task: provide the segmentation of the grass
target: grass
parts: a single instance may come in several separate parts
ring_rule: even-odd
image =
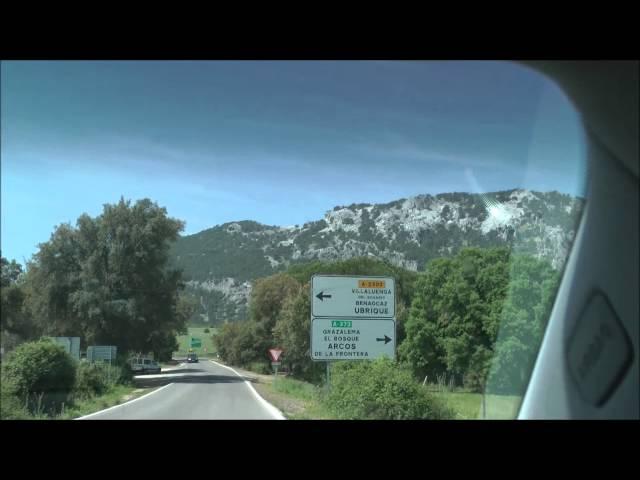
[[[260,392],[268,401],[281,410],[288,419],[331,419],[335,418],[322,406],[321,399],[323,392],[322,388],[303,381],[287,378],[277,378],[274,384],[273,377],[270,383],[260,384]],[[455,413],[454,419],[466,420],[482,418],[482,395],[478,393],[473,393],[457,391],[431,391],[432,395],[446,403]],[[487,395],[485,399],[486,419],[516,419],[522,397],[517,396]]]
[[[173,354],[180,355],[186,355],[191,348],[190,345],[190,339],[193,337],[201,339],[202,347],[191,349],[200,356],[205,356],[216,353],[215,347],[212,341],[212,336],[216,333],[216,328],[210,327],[188,327],[188,334],[178,336],[177,338],[179,345],[179,350]],[[209,328],[209,333],[204,332],[205,328]]]
[[[283,376],[265,375],[250,369],[250,367],[241,368],[230,365],[223,361],[216,360],[220,363],[234,368],[242,374],[243,371],[253,373],[256,381],[253,381],[253,386],[264,399],[280,410],[287,419],[311,420],[330,419],[335,419],[321,404],[322,388],[307,382]]]
[[[304,420],[336,419],[322,404],[323,388],[303,381],[287,377],[279,377],[274,379],[273,375],[260,375],[260,382],[253,384],[260,395],[282,412],[286,418]],[[446,389],[436,385],[425,386],[433,396],[441,400],[455,412],[454,420],[473,420],[482,418],[482,394],[466,392],[456,389]],[[485,401],[486,413],[486,419],[503,419],[507,420],[516,418],[522,398],[518,396],[486,395]]]
[[[458,392],[445,392],[431,392],[435,397],[444,401],[450,408],[456,412],[456,419],[482,419],[482,394],[478,393]],[[516,396],[486,395],[485,401],[486,415],[485,419],[516,419],[522,397]]]
[[[8,418],[19,418],[29,420],[69,420],[102,410],[119,404],[149,392],[154,389],[138,389],[133,386],[116,385],[111,387],[105,394],[84,399],[76,398],[70,403],[59,405],[62,410],[56,409],[57,414],[47,410],[46,412],[37,408],[33,411],[29,412],[25,411],[20,413],[19,417],[12,416]],[[4,398],[3,401],[8,401],[8,398]]]
[[[333,419],[334,417],[322,406],[321,401],[322,389],[312,384],[302,381],[284,377],[279,377],[274,381],[273,376],[270,383],[261,383],[255,386],[261,395],[268,401],[282,411],[285,417],[289,419],[306,420]]]
[[[134,386],[129,386],[117,385],[112,387],[108,392],[103,395],[83,400],[77,400],[71,408],[66,408],[64,412],[59,415],[56,419],[67,420],[76,418],[96,412],[125,402],[122,400],[127,397],[125,401],[127,401],[150,392],[154,389],[139,389]]]

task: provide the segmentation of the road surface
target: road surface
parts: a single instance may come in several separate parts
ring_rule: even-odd
[[[180,363],[180,367],[154,375],[135,376],[136,385],[142,387],[162,386],[157,390],[141,398],[80,418],[90,420],[138,420],[223,419],[282,419],[280,412],[263,400],[248,384],[245,379],[229,369],[202,358],[199,363]]]

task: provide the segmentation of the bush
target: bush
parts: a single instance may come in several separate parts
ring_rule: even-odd
[[[384,358],[373,361],[346,362],[334,365],[332,369],[330,390],[323,400],[325,407],[339,419],[391,419],[395,420],[418,419],[445,419],[453,417],[453,413],[440,401],[431,395],[414,380],[410,372],[394,361]]]
[[[106,392],[113,387],[119,384],[128,384],[131,376],[130,366],[116,365],[82,362],[78,366],[74,391],[80,398],[89,398],[96,395],[100,395]]]
[[[210,329],[209,328],[205,328],[204,331],[204,333],[210,333]]]
[[[262,362],[253,362],[249,365],[248,369],[253,372],[267,375],[271,373],[272,371],[271,367],[266,363]]]
[[[104,393],[108,387],[104,380],[103,369],[101,365],[91,363],[81,362],[78,367],[76,377],[76,382],[74,390],[77,395],[82,398],[87,398]]]
[[[25,406],[14,393],[14,389],[10,382],[5,380],[3,375],[2,383],[0,387],[1,388],[0,401],[0,419],[5,420],[16,420],[29,419],[30,417],[29,413]]]
[[[76,378],[76,363],[72,357],[66,353],[63,347],[48,340],[39,340],[41,341],[24,343],[14,350],[2,367],[3,384],[7,381],[8,392],[19,398],[23,398],[30,394],[58,394],[71,392],[74,386]]]
[[[121,385],[131,385],[133,378],[133,372],[129,363],[126,355],[118,355],[115,364],[111,368],[111,372],[115,379],[115,383]]]

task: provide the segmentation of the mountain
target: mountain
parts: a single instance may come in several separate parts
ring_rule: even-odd
[[[518,189],[484,194],[450,193],[417,196],[382,204],[356,204],[335,207],[320,220],[290,227],[267,226],[253,221],[230,222],[179,239],[172,248],[172,258],[176,265],[184,270],[189,290],[199,299],[201,310],[194,322],[214,324],[246,318],[248,297],[251,290],[251,281],[284,270],[292,264],[314,260],[336,260],[369,255],[389,260],[393,264],[412,270],[422,270],[430,259],[454,254],[461,248],[468,246],[482,247],[511,245],[516,252],[527,253],[548,260],[554,268],[560,269],[571,245],[584,200],[556,192],[538,192]]]

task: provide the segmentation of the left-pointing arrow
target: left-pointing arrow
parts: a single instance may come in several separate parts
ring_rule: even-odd
[[[324,294],[322,290],[316,297],[322,301],[323,301],[324,298],[330,298],[333,296]]]
[[[391,338],[387,337],[389,336],[384,335],[384,338],[376,338],[376,341],[384,341],[385,343],[386,344],[391,341]]]

